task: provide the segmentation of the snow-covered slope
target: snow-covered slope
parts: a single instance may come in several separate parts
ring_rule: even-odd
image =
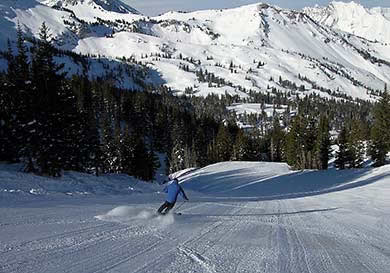
[[[69,8],[73,10],[76,10],[84,6],[95,9],[97,8],[104,12],[104,11],[108,11],[120,13],[132,13],[139,14],[139,12],[133,8],[122,2],[117,0],[38,0],[41,2],[49,6],[53,6],[65,8]]]
[[[331,27],[340,30],[360,36],[373,41],[377,41],[385,43],[390,43],[390,8],[380,8],[380,7],[369,9],[353,1],[348,3],[334,1],[326,7],[304,8],[305,12],[315,20],[320,23]]]
[[[6,38],[15,32],[15,26],[18,22],[27,27],[27,32],[36,37],[41,22],[46,21],[53,33],[59,47],[83,54],[103,56],[110,59],[131,59],[157,71],[161,77],[159,83],[164,82],[176,92],[204,96],[208,94],[229,94],[247,98],[249,90],[266,93],[273,91],[291,92],[295,95],[316,93],[326,97],[347,95],[356,98],[369,99],[373,98],[370,94],[377,90],[382,90],[386,82],[390,82],[390,45],[376,43],[321,25],[303,12],[282,9],[265,4],[255,4],[232,9],[199,11],[190,13],[170,12],[157,17],[151,18],[129,12],[123,13],[115,12],[96,1],[60,1],[61,7],[51,8],[47,5],[56,5],[58,1],[45,0],[46,5],[42,5],[35,1],[27,0],[31,4],[23,7],[14,6],[10,0],[0,4],[0,12],[5,16],[0,19],[6,30],[6,35],[0,36],[0,43],[5,47]],[[121,6],[119,2],[110,1],[117,6]]]
[[[66,37],[67,43],[73,44],[77,39],[77,38],[64,23],[64,19],[74,24],[78,22],[73,18],[69,12],[56,10],[41,4],[35,0],[16,1],[14,0],[5,0],[0,2],[0,23],[1,27],[0,38],[0,44],[3,50],[8,39],[12,40],[16,40],[16,25],[19,23],[24,31],[30,36],[37,36],[39,28],[44,21],[50,28],[55,37]]]
[[[91,22],[95,22],[98,17],[105,20],[113,20],[125,18],[130,20],[132,17],[128,15],[139,15],[140,13],[135,9],[120,1],[116,0],[37,0],[40,2],[48,6],[70,10],[75,14],[77,18],[87,21]]]
[[[59,179],[44,178],[22,173],[0,164],[0,272],[86,272],[136,272],[140,273],[157,272],[235,272],[300,273],[305,272],[386,273],[390,262],[390,201],[390,165],[375,169],[291,172],[285,164],[258,162],[230,162],[216,164],[181,175],[180,180],[191,201],[184,203],[179,199],[175,209],[183,215],[156,216],[155,212],[164,200],[164,195],[158,192],[162,187],[138,182],[129,177],[113,175],[98,178],[72,172]],[[26,192],[29,186],[34,189]]]

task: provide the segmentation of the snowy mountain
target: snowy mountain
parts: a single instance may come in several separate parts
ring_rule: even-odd
[[[366,8],[359,4],[352,1],[351,3],[339,2],[332,2],[326,7],[304,8],[305,13],[321,24],[326,25],[332,28],[347,32],[359,36],[363,37],[372,41],[377,41],[385,43],[390,43],[390,8],[381,8],[379,7],[370,9]]]
[[[94,9],[98,8],[102,11],[107,11],[121,13],[130,13],[139,14],[139,12],[133,8],[120,1],[116,0],[41,0],[39,1],[49,6],[55,6],[57,7],[68,8],[74,11],[78,9],[83,6],[88,6]]]
[[[92,19],[97,17],[102,18],[106,17],[110,15],[114,17],[116,16],[115,13],[118,13],[122,15],[131,14],[140,14],[137,10],[118,0],[37,0],[40,2],[50,7],[60,8],[70,10],[74,12],[78,18],[84,19],[88,18]]]
[[[265,4],[255,4],[232,9],[200,11],[191,13],[171,12],[152,18],[140,15],[131,8],[117,1],[58,1],[46,0],[39,3],[33,0],[29,0],[22,6],[15,5],[15,1],[8,0],[0,4],[1,24],[5,30],[0,36],[0,45],[5,49],[7,37],[15,37],[15,28],[18,21],[30,36],[37,36],[39,27],[43,21],[47,23],[59,48],[90,56],[104,57],[111,60],[136,62],[158,73],[157,84],[164,83],[175,92],[204,96],[208,94],[229,94],[247,98],[251,92],[271,93],[277,91],[285,92],[294,95],[317,94],[324,97],[346,97],[369,99],[375,98],[370,94],[383,89],[385,83],[390,81],[390,54],[389,45],[375,42],[337,30],[317,22],[303,12],[282,9]]]

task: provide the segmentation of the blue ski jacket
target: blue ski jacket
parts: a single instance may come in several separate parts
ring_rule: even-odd
[[[175,179],[171,181],[170,181],[166,187],[164,188],[164,192],[167,193],[166,200],[167,202],[171,203],[175,203],[179,194],[185,199],[188,200],[188,199],[183,189],[178,183],[176,179]]]

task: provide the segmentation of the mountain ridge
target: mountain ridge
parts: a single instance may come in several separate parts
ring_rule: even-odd
[[[115,12],[124,14],[128,13],[133,14],[141,14],[137,10],[122,2],[117,0],[37,0],[48,6],[52,7],[56,6],[57,7],[69,8],[73,9],[85,5],[89,5],[95,8],[98,6],[107,11]]]
[[[376,90],[382,90],[385,83],[390,81],[390,57],[388,45],[368,40],[330,27],[305,12],[278,8],[264,3],[248,5],[232,9],[198,11],[186,13],[170,12],[152,18],[132,13],[125,14],[84,6],[97,0],[69,1],[77,5],[60,10],[40,5],[23,9],[10,9],[15,13],[15,17],[4,19],[10,33],[19,20],[30,35],[36,36],[41,23],[46,20],[55,37],[58,47],[85,55],[96,55],[116,60],[130,60],[159,72],[163,81],[175,92],[203,96],[210,94],[222,95],[227,93],[245,98],[251,91],[266,93],[273,90],[300,95],[316,94],[325,97],[350,96],[354,98],[371,99]],[[58,1],[44,0],[53,3]]]
[[[319,23],[329,26],[329,27],[363,37],[372,41],[377,41],[386,43],[390,43],[390,8],[384,8],[378,7],[369,9],[358,3],[352,1],[348,3],[333,1],[328,6],[322,7],[304,8],[303,11]]]

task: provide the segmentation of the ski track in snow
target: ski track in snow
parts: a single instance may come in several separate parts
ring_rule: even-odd
[[[82,199],[45,200],[37,202],[0,203],[0,272],[11,273],[49,272],[88,273],[144,273],[167,272],[184,273],[193,272],[216,273],[220,272],[245,273],[253,272],[282,273],[388,273],[390,262],[390,206],[387,200],[390,193],[389,178],[390,168],[386,167],[377,171],[352,174],[354,183],[360,183],[361,179],[373,179],[379,176],[378,182],[367,183],[334,192],[291,199],[279,199],[250,201],[227,196],[224,200],[218,199],[213,202],[211,196],[189,191],[191,201],[180,206],[181,215],[156,216],[153,212],[160,206],[163,195],[148,195],[142,194],[118,197],[109,195]],[[250,178],[241,173],[242,185],[246,185]],[[215,180],[219,188],[229,190],[221,181]],[[233,188],[239,184],[236,180],[229,180]],[[263,168],[271,174],[279,170],[275,169]],[[189,183],[201,183],[188,181],[183,186],[189,188]],[[312,172],[306,179],[313,179]],[[221,164],[213,168],[222,168]],[[350,184],[352,179],[345,179]],[[213,170],[216,178],[218,172]],[[329,178],[325,176],[324,183]]]
[[[152,222],[152,219],[134,219],[131,223],[127,218],[123,223],[97,220],[94,216],[99,209],[95,206],[86,206],[72,214],[67,207],[36,208],[40,218],[32,222],[33,214],[18,215],[14,209],[6,210],[1,207],[1,214],[6,216],[7,224],[1,227],[3,232],[10,234],[8,238],[1,236],[2,242],[0,249],[0,272],[132,272],[136,273],[157,272],[325,272],[375,272],[386,273],[390,262],[390,239],[388,222],[382,222],[385,229],[369,224],[373,221],[362,223],[354,219],[353,215],[340,209],[326,210],[301,210],[306,205],[321,206],[312,198],[289,200],[279,200],[245,203],[189,203],[182,216],[174,216],[174,222],[170,225],[159,225],[158,221]],[[30,234],[19,239],[18,234]],[[35,229],[41,232],[32,236]]]

